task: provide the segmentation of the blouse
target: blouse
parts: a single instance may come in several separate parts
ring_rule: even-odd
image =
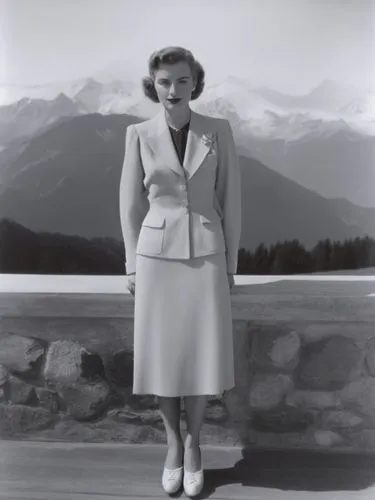
[[[181,129],[177,130],[169,126],[169,128],[174,145],[181,164],[182,165],[183,163],[186,147],[188,132],[190,124],[189,120]]]

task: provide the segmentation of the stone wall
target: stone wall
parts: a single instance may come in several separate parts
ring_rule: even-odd
[[[60,340],[58,332],[66,330],[66,320],[48,320],[43,321],[14,320],[14,327],[7,331],[3,329],[0,334],[0,438],[5,439],[105,442],[110,441],[135,442],[165,442],[165,435],[156,400],[153,396],[132,396],[132,376],[133,354],[131,350],[124,348],[114,335],[109,341],[108,332],[114,331],[109,319],[106,336],[103,326],[96,331],[86,323],[81,323],[82,331],[72,329],[71,337],[80,337],[84,331],[102,335],[101,339],[92,334],[85,346],[73,338]],[[206,414],[203,441],[219,444],[239,442],[223,400],[211,396]],[[23,329],[39,329],[39,336],[26,336]],[[116,322],[120,332],[126,330],[122,322]],[[186,423],[184,410],[181,420]]]
[[[202,432],[202,443],[237,445],[266,448],[291,448],[375,451],[375,330],[373,321],[354,321],[302,320],[298,318],[265,320],[266,312],[262,311],[262,318],[246,319],[234,314],[234,339],[236,370],[236,387],[221,398],[210,397]],[[0,439],[22,439],[82,441],[165,442],[165,434],[155,398],[151,396],[135,396],[131,395],[133,354],[132,317],[109,317],[102,313],[96,317],[25,315],[2,315],[0,323]],[[186,428],[185,412],[182,407],[182,430]]]
[[[375,333],[373,325],[324,323],[317,325],[297,325],[242,322],[236,324],[236,359],[241,360],[237,365],[236,393],[227,396],[231,414],[242,440],[253,446],[299,447],[311,449],[323,448],[375,450]]]

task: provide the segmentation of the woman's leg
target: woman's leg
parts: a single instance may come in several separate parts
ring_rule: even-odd
[[[183,442],[180,430],[180,397],[158,397],[159,410],[165,427],[168,447],[168,451],[165,463],[165,467],[169,469],[175,469],[182,466],[183,458]]]
[[[208,399],[208,395],[203,395],[201,396],[185,396],[184,398],[187,427],[187,434],[185,442],[185,464],[188,471],[195,472],[201,468],[201,459],[199,445],[199,440],[200,432],[203,422]]]

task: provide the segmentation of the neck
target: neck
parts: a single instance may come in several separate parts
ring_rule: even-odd
[[[165,114],[166,120],[168,125],[174,128],[178,129],[184,126],[189,120],[191,115],[191,111],[189,106],[183,109],[179,109],[177,112],[172,110],[168,111],[169,110],[165,110]]]

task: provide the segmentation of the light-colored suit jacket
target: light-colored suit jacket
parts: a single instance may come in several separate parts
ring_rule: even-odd
[[[226,253],[227,273],[236,273],[241,227],[241,183],[239,162],[231,128],[228,120],[206,116],[192,110],[183,165],[179,161],[167,123],[164,108],[155,117],[137,124],[129,125],[126,132],[125,153],[120,182],[120,217],[126,256],[126,274],[134,273],[136,268],[136,254],[169,258],[187,259],[217,253]]]

